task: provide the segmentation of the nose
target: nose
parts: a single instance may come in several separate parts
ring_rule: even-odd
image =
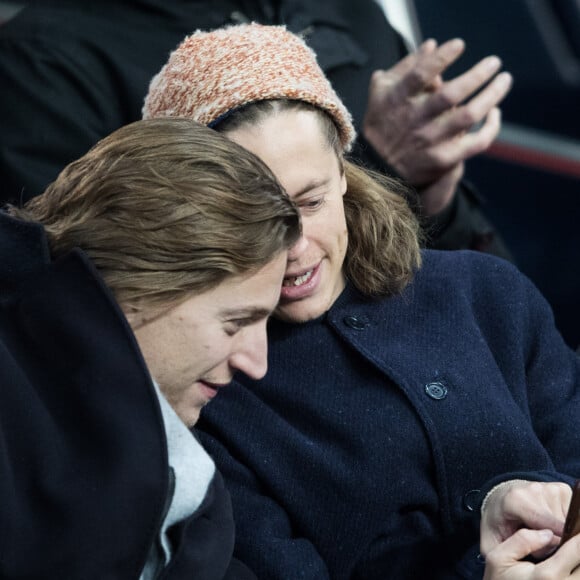
[[[300,237],[293,246],[289,249],[288,254],[288,262],[297,261],[304,252],[308,246],[308,241],[303,232]]]
[[[265,376],[267,369],[267,345],[266,322],[259,324],[246,327],[243,332],[239,333],[238,342],[234,351],[230,357],[230,366],[234,369],[242,372],[252,379],[259,380]]]

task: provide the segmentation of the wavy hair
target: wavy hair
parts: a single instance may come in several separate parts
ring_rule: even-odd
[[[286,110],[307,110],[315,113],[328,144],[335,152],[345,173],[347,184],[347,191],[343,198],[349,239],[344,265],[344,273],[359,291],[368,296],[389,296],[400,292],[412,279],[415,272],[421,264],[419,223],[407,200],[410,195],[406,187],[395,179],[366,169],[343,157],[339,132],[331,116],[319,108],[303,101],[286,99],[274,99],[250,103],[232,111],[212,127],[216,130],[225,134],[240,127],[256,125],[267,116]]]
[[[16,218],[42,223],[46,231],[52,256],[58,258],[77,246],[88,255],[119,302],[136,309],[145,306],[163,306],[215,287],[227,277],[259,269],[296,242],[300,234],[300,222],[298,210],[268,168],[254,155],[212,130],[189,119],[169,118],[135,122],[118,130],[98,143],[83,157],[67,166],[42,195],[32,199],[22,208],[10,207],[8,212]]]

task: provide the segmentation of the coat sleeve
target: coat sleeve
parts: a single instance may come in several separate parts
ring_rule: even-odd
[[[504,303],[504,310],[494,317],[482,315],[481,320],[488,336],[488,342],[493,345],[495,358],[511,388],[513,397],[528,416],[537,437],[549,455],[554,468],[540,471],[521,471],[499,474],[482,485],[480,501],[492,487],[503,481],[513,479],[524,479],[540,481],[561,481],[571,484],[580,477],[580,438],[578,434],[578,419],[580,415],[580,356],[566,345],[555,325],[551,308],[536,287],[513,267],[502,261],[498,261],[495,269],[499,275],[494,274],[484,285],[488,288],[493,284],[495,292],[503,295],[494,297],[496,304]],[[476,292],[475,301],[485,303],[485,299]]]
[[[308,540],[300,536],[300,530],[293,526],[292,521],[282,505],[273,499],[251,470],[239,462],[212,436],[206,432],[202,433],[198,433],[204,446],[213,457],[225,480],[232,499],[236,529],[236,546],[233,555],[254,571],[259,578],[267,578],[271,580],[286,580],[290,578],[300,578],[306,580],[322,580],[330,578],[327,567],[314,545]]]
[[[434,216],[422,219],[422,226],[425,233],[425,246],[430,249],[447,250],[469,249],[492,254],[513,262],[513,257],[501,236],[485,214],[483,208],[485,201],[471,183],[464,179],[459,184],[452,202],[440,213]],[[370,144],[359,134],[353,148],[352,155],[353,160],[374,171],[398,178],[396,171],[382,159]],[[419,196],[410,188],[409,201],[416,212],[419,212]]]
[[[580,412],[580,356],[567,346],[555,326],[551,308],[532,284],[524,280],[528,307],[529,327],[526,361],[529,409],[535,432],[551,456],[557,472],[574,479],[580,478],[580,439],[578,431]]]
[[[196,580],[256,580],[256,577],[248,567],[238,560],[232,557],[234,546],[234,524],[230,496],[227,491],[221,474],[216,472],[199,509],[189,518],[170,531],[174,541],[178,539],[178,548],[161,577],[162,580],[189,580],[194,569]]]

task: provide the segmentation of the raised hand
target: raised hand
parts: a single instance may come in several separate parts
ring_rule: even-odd
[[[500,127],[500,112],[497,106],[507,94],[512,84],[511,74],[505,72],[497,74],[501,66],[501,60],[494,56],[487,57],[462,74],[450,80],[443,80],[443,74],[463,53],[465,45],[461,39],[455,39],[438,46],[434,40],[426,40],[416,52],[409,55],[389,70],[376,70],[371,78],[367,108],[363,124],[363,136],[393,168],[420,192],[425,214],[430,215],[438,213],[450,202],[457,185],[463,174],[465,160],[487,149],[498,134]]]

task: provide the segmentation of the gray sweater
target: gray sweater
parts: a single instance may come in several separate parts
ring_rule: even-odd
[[[185,519],[195,512],[202,503],[215,472],[215,466],[212,460],[191,432],[180,419],[162,394],[156,382],[154,382],[159,400],[163,418],[167,440],[169,466],[172,476],[167,500],[168,508],[157,539],[150,552],[140,580],[154,580],[171,559],[172,551],[171,543],[167,533],[171,526]]]

